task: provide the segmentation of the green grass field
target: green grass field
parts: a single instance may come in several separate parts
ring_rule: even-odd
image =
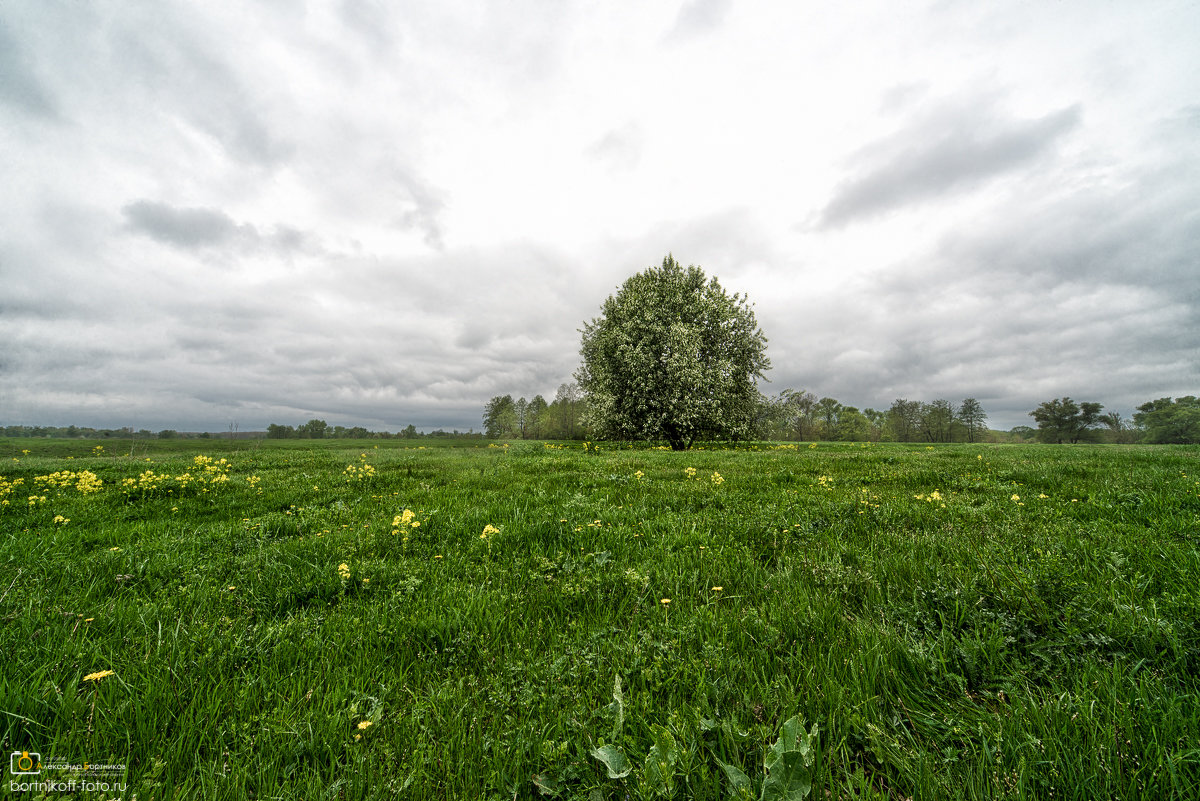
[[[8,440],[0,444],[0,714],[4,751],[40,753],[43,767],[59,763],[125,766],[104,780],[127,788],[82,793],[105,798],[679,798],[1195,798],[1200,779],[1200,447],[795,445],[681,452],[580,445],[310,441],[187,441],[119,442]],[[40,775],[5,775],[5,783],[65,778],[70,770],[45,767]]]

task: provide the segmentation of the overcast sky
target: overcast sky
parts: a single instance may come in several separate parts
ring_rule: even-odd
[[[0,30],[0,423],[209,430],[325,419],[331,426],[480,428],[483,403],[496,394],[552,396],[578,366],[579,328],[624,279],[672,254],[750,297],[770,346],[769,394],[796,387],[861,407],[887,408],[893,400],[978,397],[996,429],[1025,424],[1038,402],[1066,395],[1125,413],[1153,398],[1200,392],[1200,2],[1026,2],[572,2],[568,0],[206,3],[1,0]]]

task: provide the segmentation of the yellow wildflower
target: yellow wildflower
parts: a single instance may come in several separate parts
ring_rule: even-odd
[[[373,725],[372,721],[365,720],[357,723],[357,728],[360,730],[364,730],[368,728]]]
[[[98,681],[106,677],[114,674],[114,671],[110,670],[103,670],[98,672],[92,673],[84,676],[82,681]]]
[[[486,540],[490,537],[500,533],[499,529],[488,523],[483,530],[480,538]]]

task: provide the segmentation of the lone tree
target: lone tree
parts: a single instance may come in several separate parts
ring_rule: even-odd
[[[1092,402],[1077,403],[1068,397],[1041,403],[1038,408],[1028,414],[1038,422],[1038,436],[1043,442],[1060,444],[1067,442],[1074,444],[1082,440],[1092,438],[1094,426],[1100,422],[1101,404]]]
[[[701,437],[745,437],[751,432],[758,395],[754,380],[771,366],[765,354],[766,340],[745,297],[727,294],[714,277],[710,280],[698,266],[683,267],[669,254],[658,269],[652,267],[631,277],[602,305],[602,315],[583,326],[581,352],[584,361],[575,376],[587,397],[592,424],[599,436],[620,439],[666,439],[674,450],[685,450]]]

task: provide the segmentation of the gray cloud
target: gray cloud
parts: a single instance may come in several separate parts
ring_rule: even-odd
[[[624,171],[634,169],[640,162],[644,136],[639,126],[633,121],[621,127],[610,130],[586,148],[585,155],[612,169]]]
[[[671,30],[666,37],[668,41],[685,41],[704,35],[718,28],[725,20],[733,6],[733,0],[687,0],[681,7]]]
[[[1067,107],[1033,120],[1002,119],[989,104],[958,108],[945,108],[921,117],[891,136],[867,146],[851,158],[851,172],[819,215],[819,226],[827,228],[838,227],[901,207],[929,201],[955,191],[978,187],[988,180],[1028,164],[1047,153],[1053,144],[1080,124],[1081,114],[1079,106]]]
[[[252,227],[238,225],[229,216],[218,210],[205,208],[175,208],[166,204],[140,200],[125,206],[122,210],[127,219],[130,228],[159,241],[186,248],[223,245],[228,243],[238,235],[239,231],[248,231],[252,237],[257,234]]]
[[[21,46],[16,35],[0,20],[0,100],[12,105],[27,113],[44,118],[58,118],[57,105],[50,91],[36,74],[36,67],[30,63],[28,48]]]
[[[163,243],[186,250],[237,246],[243,248],[266,248],[283,254],[311,247],[311,237],[302,231],[286,225],[277,225],[271,233],[264,233],[252,224],[239,224],[221,210],[202,207],[174,207],[168,204],[146,200],[140,200],[123,206],[122,211],[129,229]]]
[[[0,207],[0,407],[7,422],[222,430],[235,418],[244,430],[316,418],[377,428],[478,426],[482,406],[492,394],[551,395],[578,365],[579,327],[627,277],[673,253],[754,301],[774,365],[766,392],[799,386],[859,406],[887,407],[894,398],[979,397],[997,426],[1017,425],[1039,401],[1066,394],[1127,412],[1150,397],[1196,393],[1200,295],[1194,250],[1200,219],[1200,101],[1193,83],[1198,53],[1187,36],[1200,11],[1040,6],[1029,15],[903,2],[869,25],[859,12],[768,7],[709,0],[624,10],[527,0],[475,10],[450,4],[335,3],[302,11],[277,0],[233,14],[219,4],[183,7],[99,2],[0,4],[0,145],[6,153]],[[813,209],[813,225],[790,227],[795,208]]]

